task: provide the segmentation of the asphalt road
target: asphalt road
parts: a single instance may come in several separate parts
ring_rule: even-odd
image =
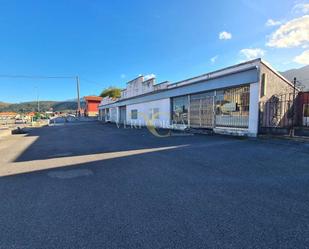
[[[36,129],[26,136],[16,135],[0,142],[0,248],[134,248],[277,248],[309,248],[309,145],[279,140],[250,140],[216,136],[175,136],[163,138],[155,137],[145,130],[118,129],[114,126],[95,123],[59,126]]]

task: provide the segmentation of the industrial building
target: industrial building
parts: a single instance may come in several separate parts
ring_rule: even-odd
[[[226,134],[256,136],[263,125],[260,114],[264,112],[263,107],[260,103],[265,103],[274,96],[278,96],[289,93],[293,93],[294,86],[267,63],[260,59],[254,60],[242,63],[175,83],[163,82],[156,85],[155,78],[145,80],[143,75],[127,83],[127,87],[122,92],[120,100],[108,101],[103,100],[99,106],[99,119],[106,122],[112,122],[129,125],[151,125],[162,128],[179,129],[193,128],[202,129],[212,129],[215,133]],[[277,114],[276,118],[284,118],[284,113]]]

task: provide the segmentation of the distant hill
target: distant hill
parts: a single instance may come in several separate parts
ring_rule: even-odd
[[[294,69],[288,70],[284,72],[281,72],[282,75],[288,79],[288,80],[293,81],[294,77],[296,77],[299,82],[301,82],[304,87],[304,90],[309,91],[309,65],[303,67],[298,69]]]
[[[10,104],[9,103],[1,102],[0,103],[0,108],[9,106]]]
[[[55,111],[63,111],[61,112],[68,111],[76,111],[77,107],[77,103],[73,101],[65,101],[61,102],[55,101],[40,101],[39,103],[40,107],[40,111],[43,112],[52,110]],[[37,111],[38,105],[36,101],[31,101],[33,102],[28,102],[11,104],[0,102],[0,112],[4,112],[5,111],[23,113],[35,111]],[[83,106],[83,103],[80,104]]]

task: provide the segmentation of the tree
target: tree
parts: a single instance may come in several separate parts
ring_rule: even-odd
[[[106,89],[102,91],[103,92],[99,95],[102,97],[108,97],[106,96],[110,97],[115,98],[120,98],[121,94],[121,89],[116,87],[110,87]]]

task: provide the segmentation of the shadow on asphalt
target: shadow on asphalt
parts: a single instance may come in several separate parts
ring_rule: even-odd
[[[96,123],[73,125],[68,125],[49,127],[45,127],[32,130],[27,136],[33,136],[37,137],[36,141],[32,144],[19,156],[15,160],[15,162],[21,162],[46,159],[96,154],[114,152],[134,150],[186,145],[191,144],[198,144],[221,140],[233,140],[233,138],[223,137],[215,137],[204,135],[196,135],[192,136],[184,135],[180,133],[176,133],[168,137],[157,137],[151,134],[146,128],[138,129],[124,128],[122,127],[118,128],[113,124],[101,124],[97,122]]]

